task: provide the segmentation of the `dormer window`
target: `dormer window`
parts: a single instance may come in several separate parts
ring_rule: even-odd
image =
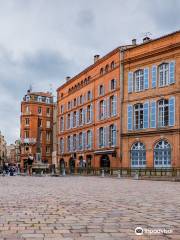
[[[49,104],[50,102],[50,98],[47,97],[46,99],[46,103]]]
[[[26,101],[30,101],[30,96],[28,94],[26,97]]]
[[[100,75],[103,75],[104,71],[104,69],[102,67],[100,70]]]
[[[42,97],[40,96],[38,96],[38,102],[42,102]]]

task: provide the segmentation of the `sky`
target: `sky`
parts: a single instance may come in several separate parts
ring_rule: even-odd
[[[72,77],[93,63],[93,56],[96,54],[104,55],[115,48],[123,44],[130,44],[132,39],[136,38],[140,44],[147,31],[152,39],[160,36],[180,29],[180,0],[75,0],[0,0],[0,130],[9,144],[13,142],[20,137],[20,118],[21,100],[31,84],[33,91],[50,91],[52,87],[54,95],[56,95],[56,89],[65,82],[65,76],[71,76]]]

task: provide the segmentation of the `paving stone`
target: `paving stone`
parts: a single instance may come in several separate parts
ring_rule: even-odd
[[[180,220],[179,216],[180,208],[180,198],[179,183],[174,182],[150,181],[133,181],[129,179],[119,179],[92,177],[76,177],[54,178],[46,177],[42,178],[32,177],[22,177],[19,176],[11,178],[7,177],[4,178],[0,177],[0,240],[26,240],[30,239],[45,240],[123,240],[143,240],[180,239]],[[150,229],[164,228],[173,230],[173,234],[155,235],[145,234],[142,236],[135,235],[135,227],[140,227]]]

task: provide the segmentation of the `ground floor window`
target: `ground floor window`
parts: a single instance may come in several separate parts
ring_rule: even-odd
[[[154,166],[157,167],[171,167],[171,146],[167,141],[163,140],[160,141],[155,145],[154,150]]]
[[[136,142],[135,145],[134,143],[131,149],[131,167],[140,167],[138,168],[142,167],[145,167],[146,165],[146,151],[145,146],[144,144],[140,142]]]

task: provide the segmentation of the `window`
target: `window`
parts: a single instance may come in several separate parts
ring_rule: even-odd
[[[29,114],[30,113],[30,109],[29,106],[26,106],[25,109],[26,114]]]
[[[115,62],[113,60],[111,63],[111,69],[114,69],[115,67]]]
[[[80,104],[83,104],[83,96],[81,94],[80,99]]]
[[[64,139],[62,137],[60,140],[60,153],[63,153],[64,151]]]
[[[38,102],[42,102],[42,97],[40,96],[38,96]]]
[[[82,143],[83,141],[82,140],[83,134],[81,133],[83,132],[79,133],[79,149],[82,150]]]
[[[68,105],[68,110],[72,109],[71,108],[71,102],[69,100]]]
[[[73,151],[77,150],[76,149],[76,134],[74,134],[73,137]]]
[[[47,116],[50,116],[50,108],[47,108],[46,111]]]
[[[49,128],[50,128],[50,121],[46,121],[46,127]]]
[[[87,122],[88,124],[91,120],[91,105],[88,105],[87,108]]]
[[[104,87],[105,86],[101,85],[99,87],[99,96],[105,95],[104,94]]]
[[[29,126],[29,122],[30,122],[29,118],[25,118],[25,125],[28,126]]]
[[[46,99],[46,103],[49,104],[50,102],[50,98],[47,97]]]
[[[116,88],[116,80],[114,79],[111,80],[110,88],[111,90],[115,90]]]
[[[116,144],[116,127],[113,123],[111,126],[110,124],[109,133],[109,145],[111,146],[115,146]]]
[[[168,63],[164,63],[160,65],[159,68],[159,87],[166,86],[169,84],[169,65]]]
[[[144,71],[142,70],[138,70],[134,73],[135,81],[135,91],[137,92],[145,90],[144,89]]]
[[[71,142],[71,138],[72,137],[68,136],[67,141],[67,149],[69,153],[71,149],[70,150]]]
[[[39,118],[38,121],[38,127],[42,127],[42,119]]]
[[[158,125],[159,127],[163,127],[168,126],[169,120],[169,101],[164,99],[162,101],[161,99],[158,103]]]
[[[62,114],[64,113],[64,105],[61,105],[60,108],[61,115]]]
[[[104,69],[102,67],[100,70],[100,75],[103,75],[104,71]]]
[[[42,113],[42,108],[40,107],[38,107],[38,114],[41,115]]]
[[[99,118],[101,121],[104,117],[104,109],[105,111],[104,107],[105,109],[105,104],[104,100],[101,100],[99,103]]]
[[[30,96],[28,94],[26,97],[26,101],[30,101]]]
[[[88,91],[87,96],[87,100],[90,101],[91,99],[91,91]]]
[[[40,133],[39,137],[41,144],[42,142],[42,134],[43,136],[42,131],[40,131]]]
[[[74,101],[73,105],[74,105],[75,108],[77,103],[76,99],[75,97]]]
[[[25,138],[29,138],[29,131],[25,130],[27,131],[24,131],[24,136]]]
[[[102,126],[99,130],[99,147],[104,147],[104,129]]]
[[[145,167],[146,165],[146,152],[145,145],[143,143],[139,142],[138,142],[134,144],[133,145],[131,149],[131,167],[136,167],[134,168],[139,167],[139,168],[141,167]]]
[[[143,104],[136,104],[134,107],[134,129],[143,129],[143,119],[144,113]]]
[[[51,133],[50,132],[46,132],[46,141],[49,142],[50,142],[51,138]]]
[[[117,112],[117,108],[116,110],[117,106],[117,103],[116,96],[112,95],[114,96],[111,96],[109,102],[110,100],[109,111],[110,116],[115,116]]]
[[[162,140],[160,141],[155,145],[154,150],[154,166],[157,167],[171,167],[171,146],[166,140]]]
[[[77,111],[73,112],[73,127],[76,127],[76,114],[77,116],[76,112]]]
[[[108,73],[109,67],[108,63],[105,67],[105,73]]]
[[[87,132],[87,147],[88,149],[91,148],[92,142],[91,144],[92,140],[92,132],[93,131],[89,130]]]
[[[83,109],[80,109],[79,114],[79,125],[82,125],[83,123]]]
[[[46,153],[49,154],[50,152],[50,146],[46,146]]]
[[[63,131],[64,129],[64,117],[61,117],[60,120],[60,131]]]
[[[67,116],[67,129],[71,128],[70,127],[70,125],[71,117],[69,113]]]

